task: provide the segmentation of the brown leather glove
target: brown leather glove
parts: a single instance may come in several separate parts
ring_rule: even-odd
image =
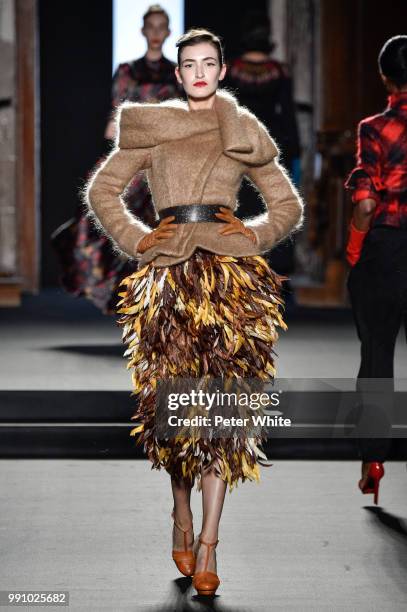
[[[175,215],[162,219],[157,227],[143,238],[140,242],[138,246],[137,252],[143,253],[150,248],[157,245],[161,241],[172,237],[174,234],[176,228],[176,224],[170,223],[175,219]]]
[[[249,228],[245,226],[241,220],[234,216],[233,212],[230,208],[226,207],[221,207],[222,212],[218,213],[214,213],[217,217],[225,221],[228,225],[220,229],[218,233],[226,235],[237,233],[241,233],[248,237],[255,245],[257,241],[256,234]]]

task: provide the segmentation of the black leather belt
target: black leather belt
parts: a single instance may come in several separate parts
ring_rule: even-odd
[[[215,213],[221,212],[220,208],[225,205],[211,204],[206,205],[200,204],[189,204],[187,205],[181,205],[169,207],[159,211],[159,218],[161,220],[169,216],[175,216],[175,219],[171,222],[178,224],[192,222],[204,222],[208,221],[212,222],[225,223],[225,221],[215,216]]]

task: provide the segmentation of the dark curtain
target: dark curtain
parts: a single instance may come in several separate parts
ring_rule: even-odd
[[[110,108],[110,96],[112,65],[112,0],[100,0],[96,3],[78,0],[62,3],[51,0],[40,0],[39,5],[40,49],[40,107],[41,129],[41,183],[42,287],[58,285],[58,263],[50,243],[50,234],[61,224],[74,215],[78,201],[78,191],[106,145],[103,136],[105,124]]]
[[[226,57],[229,57],[240,52],[239,35],[240,18],[248,9],[258,9],[267,12],[269,2],[265,0],[254,0],[249,3],[245,0],[236,0],[233,2],[221,2],[218,0],[185,0],[185,28],[186,30],[192,27],[203,27],[209,29],[222,38],[225,44]]]

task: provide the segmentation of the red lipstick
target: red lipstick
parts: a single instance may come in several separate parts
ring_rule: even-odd
[[[203,87],[207,85],[208,84],[204,81],[199,81],[193,84],[195,85],[193,86],[198,87]]]

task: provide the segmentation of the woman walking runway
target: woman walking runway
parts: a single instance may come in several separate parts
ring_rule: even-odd
[[[177,99],[156,104],[124,103],[118,113],[119,132],[115,148],[88,184],[87,197],[90,213],[112,239],[116,249],[137,261],[137,269],[125,279],[118,308],[129,366],[133,371],[133,388],[139,400],[135,416],[137,425],[132,432],[144,448],[154,468],[164,467],[170,475],[174,500],[173,558],[183,575],[194,575],[193,583],[199,594],[213,595],[220,583],[217,574],[215,548],[218,542],[218,530],[227,484],[231,491],[239,480],[259,480],[259,465],[265,457],[256,438],[225,439],[219,438],[197,440],[192,437],[158,440],[154,426],[157,379],[210,377],[219,378],[250,377],[266,380],[274,376],[274,346],[278,327],[285,328],[280,280],[261,255],[301,225],[303,205],[298,194],[278,162],[278,150],[264,126],[226,91],[217,89],[226,72],[221,44],[217,36],[205,30],[191,30],[178,41],[178,64],[175,75],[187,94],[187,103]],[[153,231],[124,209],[120,196],[133,174],[145,168],[160,223]],[[248,176],[264,197],[268,212],[244,223],[235,217],[236,195],[244,175]],[[202,493],[203,518],[201,531],[194,544],[190,495],[194,482]]]
[[[88,217],[86,207],[80,202],[74,217],[63,224],[52,233],[51,241],[61,266],[60,283],[67,292],[76,297],[86,297],[106,315],[114,314],[119,284],[131,271],[131,262],[124,256],[112,250],[108,237],[95,230]],[[182,89],[177,82],[174,72],[175,64],[163,55],[163,46],[170,33],[169,26],[169,15],[160,5],[154,4],[148,8],[143,17],[143,27],[141,31],[146,40],[147,46],[146,54],[136,60],[119,64],[113,76],[112,89],[112,115],[123,101],[152,103],[172,98],[181,94]],[[156,227],[156,218],[150,192],[143,172],[139,172],[132,179],[126,190],[123,199],[128,209],[150,227]],[[105,128],[105,139],[110,142],[115,139],[116,120],[110,119]]]
[[[384,112],[363,119],[358,126],[358,144],[357,165],[346,181],[346,187],[351,190],[354,207],[347,248],[347,259],[351,267],[348,279],[348,287],[358,336],[361,342],[361,360],[358,376],[358,389],[373,389],[369,379],[380,379],[380,392],[386,391],[376,406],[364,409],[363,418],[367,432],[375,430],[379,434],[361,438],[359,444],[362,461],[362,476],[358,484],[363,493],[374,493],[374,502],[378,503],[379,483],[384,474],[383,464],[388,454],[391,441],[391,408],[383,406],[385,397],[391,398],[394,391],[394,358],[396,339],[403,321],[407,330],[407,100],[407,35],[401,35],[390,38],[381,49],[378,60],[380,75],[388,93],[388,104]]]

